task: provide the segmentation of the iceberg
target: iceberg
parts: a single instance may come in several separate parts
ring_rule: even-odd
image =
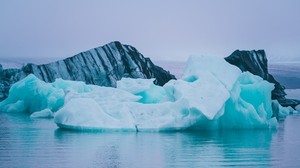
[[[272,84],[263,79],[248,72],[243,72],[238,68],[228,63],[223,58],[212,58],[191,56],[187,62],[182,79],[175,80],[171,80],[161,87],[153,83],[154,79],[139,79],[123,78],[117,82],[117,88],[106,87],[93,85],[88,85],[82,82],[57,79],[52,83],[46,83],[31,75],[16,83],[11,87],[8,98],[0,103],[0,110],[10,112],[18,112],[25,111],[31,114],[31,117],[49,117],[54,116],[54,122],[61,128],[80,130],[115,131],[173,131],[196,130],[242,129],[267,128],[274,128],[277,124],[277,120],[274,114],[274,108],[280,116],[287,115],[286,108],[281,107],[280,104],[271,100],[271,93],[274,88],[274,84]]]
[[[13,84],[30,74],[34,74],[38,78],[46,82],[53,82],[58,78],[75,81],[82,81],[88,84],[103,86],[108,86],[115,87],[117,81],[123,77],[138,78],[142,78],[146,79],[155,78],[155,84],[159,85],[163,85],[171,79],[175,79],[175,76],[166,71],[162,68],[154,64],[150,59],[143,56],[137,49],[132,46],[123,44],[117,41],[102,46],[85,51],[65,59],[40,65],[32,64],[31,63],[26,65],[21,68],[4,69],[0,63],[0,101],[5,99],[8,95],[8,91]]]
[[[291,106],[293,108],[300,104],[300,100],[288,98],[286,98],[285,87],[278,82],[268,71],[268,62],[266,54],[264,50],[260,50],[244,51],[236,50],[229,56],[224,59],[229,63],[238,67],[244,72],[244,71],[248,71],[253,74],[261,77],[269,82],[274,84],[274,88],[272,92],[272,99],[278,101],[281,106],[287,107]]]
[[[42,81],[32,74],[31,74],[22,80],[16,83],[10,88],[9,95],[6,99],[0,102],[0,107],[1,111],[8,112],[26,112],[30,113],[38,112],[43,110],[48,109],[54,112],[61,108],[64,104],[66,94],[70,91],[73,90],[79,93],[85,92],[92,91],[95,86],[91,85],[87,85],[83,82],[76,82],[59,79],[52,83],[47,83]]]

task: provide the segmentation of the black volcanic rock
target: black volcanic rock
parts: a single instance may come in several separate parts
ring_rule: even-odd
[[[155,78],[154,84],[163,85],[171,79],[175,79],[175,76],[166,71],[160,67],[154,65],[150,59],[146,58],[133,47],[129,45],[124,45],[119,42],[111,42],[109,44],[80,53],[72,57],[66,58],[66,59],[42,65],[28,64],[20,69],[7,69],[3,70],[2,66],[0,66],[0,101],[8,96],[8,90],[12,84],[24,78],[29,74],[33,74],[45,82],[54,82],[56,78],[61,78],[66,80],[83,81],[88,84],[93,84],[101,86],[108,86],[115,87],[117,81],[123,77],[138,78]]]
[[[8,92],[12,83],[15,83],[17,81],[21,79],[19,73],[22,71],[19,69],[2,69],[2,65],[0,64],[1,65],[0,68],[0,101],[4,99],[8,96]],[[14,82],[12,81],[16,81]]]
[[[285,107],[290,106],[294,108],[299,104],[300,104],[300,100],[290,99],[286,99],[285,97],[286,93],[284,91],[285,87],[280,84],[280,83],[276,81],[272,75],[268,73],[268,63],[266,55],[264,50],[260,50],[244,51],[236,50],[229,56],[225,58],[226,61],[238,67],[243,71],[248,71],[253,74],[261,77],[265,80],[269,81],[270,83],[274,83],[275,87],[273,91],[272,92],[272,99],[275,100],[276,98],[281,105]]]

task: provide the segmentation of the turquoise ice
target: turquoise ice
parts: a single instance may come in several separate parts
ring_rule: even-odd
[[[117,82],[117,88],[103,87],[92,85],[87,85],[82,82],[74,81],[67,81],[59,79],[52,83],[46,83],[31,75],[13,85],[10,91],[8,98],[0,103],[0,109],[5,112],[27,112],[33,117],[54,117],[54,121],[59,127],[72,129],[85,130],[114,131],[150,131],[207,130],[230,129],[273,128],[278,124],[276,118],[272,117],[273,113],[272,105],[276,104],[278,107],[280,115],[287,115],[289,110],[282,107],[271,100],[271,92],[274,86],[261,78],[246,72],[242,73],[238,68],[227,63],[224,59],[220,58],[196,57],[194,56],[189,58],[182,79],[172,80],[167,83],[162,87],[153,84],[153,79],[138,79],[124,78]]]

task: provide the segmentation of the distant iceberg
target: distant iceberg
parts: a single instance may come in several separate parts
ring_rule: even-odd
[[[54,114],[54,121],[59,127],[64,128],[79,130],[118,131],[164,131],[197,130],[240,129],[265,128],[271,128],[276,127],[277,121],[273,112],[272,106],[276,105],[277,109],[276,113],[282,116],[287,115],[289,111],[282,107],[276,102],[271,100],[271,92],[274,88],[274,85],[248,72],[242,72],[235,66],[228,64],[223,58],[197,57],[189,57],[182,79],[175,80],[171,80],[163,86],[158,86],[153,84],[153,79],[136,79],[124,78],[117,82],[117,88],[105,87],[93,85],[87,85],[82,82],[58,79],[52,83],[46,83],[31,75],[13,85],[10,90],[8,98],[0,103],[0,110],[8,112],[22,112],[26,111],[31,113],[32,117],[48,117]]]

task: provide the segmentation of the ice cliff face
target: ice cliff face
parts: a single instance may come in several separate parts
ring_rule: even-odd
[[[24,78],[29,74],[33,74],[45,82],[54,82],[58,77],[66,80],[83,81],[88,84],[91,84],[103,86],[116,86],[116,82],[123,77],[136,78],[143,78],[147,79],[151,78],[155,78],[154,84],[163,85],[171,79],[175,79],[175,77],[163,69],[153,64],[149,58],[146,58],[133,47],[128,45],[124,45],[119,42],[111,42],[109,44],[80,53],[72,57],[62,60],[42,65],[28,64],[20,69],[11,69],[3,70],[2,65],[0,68],[0,100],[1,100],[7,97],[10,86],[14,83]]]
[[[241,69],[243,71],[248,71],[253,74],[262,77],[263,79],[275,84],[275,88],[272,92],[272,99],[275,100],[276,98],[281,105],[286,107],[289,106],[295,108],[300,102],[299,100],[291,99],[286,99],[285,97],[286,93],[284,91],[285,88],[277,81],[276,81],[272,75],[268,73],[268,67],[266,55],[264,50],[260,50],[244,51],[236,50],[229,56],[224,59],[231,64],[235,65]]]

